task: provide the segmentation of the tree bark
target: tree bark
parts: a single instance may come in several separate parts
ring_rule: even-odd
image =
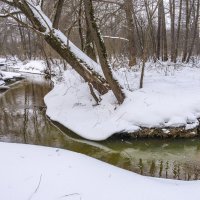
[[[86,38],[85,51],[88,56],[96,62],[97,60],[96,53],[95,55],[94,41],[89,27],[89,23],[87,17],[85,18],[86,26]]]
[[[158,2],[158,22],[157,37],[157,52],[156,53],[158,61],[160,59],[160,55],[161,41],[161,29],[162,21],[161,8],[161,4],[162,3]]]
[[[183,0],[180,0],[179,9],[178,25],[177,30],[176,37],[176,41],[174,55],[174,61],[172,62],[176,62],[178,54],[179,43],[180,33],[181,22],[182,14],[182,4]]]
[[[174,62],[175,52],[175,0],[169,0],[170,7],[170,11],[171,25],[171,61]]]
[[[184,45],[183,53],[182,62],[185,62],[187,57],[188,49],[189,32],[189,25],[191,17],[191,11],[193,6],[192,6],[194,2],[194,0],[193,0],[192,5],[189,5],[189,1],[186,1],[186,8],[185,6],[186,11],[185,9],[186,15],[186,19],[185,30],[186,28],[185,32]]]
[[[122,89],[116,79],[114,79],[112,72],[111,67],[108,62],[107,58],[107,54],[104,42],[101,36],[99,29],[95,20],[93,7],[92,2],[92,0],[86,0],[82,1],[84,2],[86,17],[88,21],[89,28],[90,30],[96,46],[99,58],[100,63],[105,77],[110,87],[118,101],[119,104],[122,104],[125,98],[125,94],[123,93]]]
[[[78,26],[79,34],[81,45],[81,49],[83,52],[84,48],[84,41],[82,29],[82,19],[81,21],[82,17],[82,0],[80,0],[80,2],[78,14]]]
[[[197,2],[196,15],[194,25],[194,30],[193,32],[191,45],[190,47],[186,61],[188,63],[192,54],[194,46],[195,41],[198,31],[197,32],[199,20],[200,3],[200,2],[199,0]]]
[[[53,28],[58,29],[59,25],[59,22],[61,17],[62,9],[64,2],[64,0],[57,0],[55,4],[55,9],[54,7],[55,11],[54,10],[55,13],[53,21]]]
[[[161,6],[162,22],[162,40],[163,52],[163,56],[162,54],[163,59],[161,60],[166,61],[168,60],[168,55],[167,40],[166,25],[165,15],[164,6],[163,0],[160,0]]]
[[[129,66],[133,66],[136,65],[136,53],[135,42],[135,38],[134,33],[135,35],[135,30],[133,14],[133,4],[132,0],[124,0],[124,9],[126,14],[127,28],[129,44]]]
[[[148,28],[150,32],[151,40],[152,45],[153,57],[154,62],[156,62],[156,44],[155,33],[152,20],[152,16],[150,12],[149,5],[149,4],[148,0],[144,0],[145,8],[147,16],[148,22],[148,24],[149,28]]]

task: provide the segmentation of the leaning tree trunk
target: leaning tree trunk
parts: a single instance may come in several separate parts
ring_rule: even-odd
[[[105,77],[109,84],[111,89],[113,92],[119,103],[119,104],[123,103],[124,99],[125,99],[125,95],[122,90],[122,89],[116,79],[114,79],[111,69],[111,67],[108,62],[107,58],[107,54],[104,42],[101,36],[99,29],[95,20],[93,7],[92,2],[92,0],[85,0],[82,2],[84,2],[86,17],[88,21],[89,28],[91,32],[91,34],[94,40],[97,50],[99,58],[100,63]]]
[[[100,94],[104,94],[108,92],[110,88],[110,87],[107,82],[99,73],[95,72],[89,64],[81,57],[75,53],[73,53],[77,51],[77,48],[74,52],[73,49],[78,47],[73,46],[69,40],[58,30],[52,28],[52,24],[46,19],[48,19],[47,17],[40,9],[29,2],[25,0],[17,1],[19,0],[13,0],[13,2],[11,2],[7,0],[1,0],[1,1],[17,8],[29,19],[33,27],[32,28],[45,39],[48,44],[65,60],[69,63],[72,67],[84,80],[92,85]],[[12,16],[15,20],[24,25],[23,23],[18,20],[13,16]],[[86,60],[90,59],[88,56]],[[86,56],[85,53],[84,56]]]

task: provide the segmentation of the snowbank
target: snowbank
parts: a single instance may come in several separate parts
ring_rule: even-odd
[[[1,77],[2,80],[13,79],[13,78],[17,78],[21,77],[21,74],[19,73],[12,72],[0,71]]]
[[[190,199],[199,200],[200,196],[200,181],[194,181],[188,182],[172,180],[167,180],[155,178],[145,177],[110,165],[86,156],[68,151],[59,149],[33,146],[29,145],[15,144],[0,143],[0,158],[1,162],[0,179],[0,191],[1,199],[6,200],[28,200],[26,199],[42,200],[46,199],[51,200],[55,199],[86,200],[130,200],[134,199],[139,200],[173,200],[177,199],[186,200]]]
[[[101,104],[97,106],[94,105],[95,103],[89,91],[88,86],[80,77],[77,73],[72,70],[66,71],[64,75],[64,82],[57,84],[54,88],[45,98],[45,102],[47,106],[47,115],[53,120],[57,121],[83,137],[92,140],[104,140],[115,133],[122,132],[134,132],[138,130],[142,127],[152,128],[153,127],[161,128],[170,127],[178,127],[185,126],[187,130],[196,127],[199,123],[197,119],[200,115],[200,70],[197,68],[191,68],[187,67],[181,68],[175,68],[171,66],[153,67],[148,66],[146,69],[143,89],[138,89],[140,73],[133,70],[121,69],[115,72],[115,75],[122,85],[124,86],[127,97],[123,105],[118,107],[114,96],[111,92],[101,97],[102,99]]]
[[[19,71],[20,72],[28,73],[39,74],[44,74],[44,73],[46,69],[46,65],[44,61],[40,60],[32,60],[25,64],[20,66]]]
[[[21,74],[17,73],[11,72],[0,71],[0,86],[4,85],[6,83],[4,82],[11,79],[20,78],[21,76]]]

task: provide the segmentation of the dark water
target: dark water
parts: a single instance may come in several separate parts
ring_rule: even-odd
[[[93,142],[82,139],[62,127],[58,127],[49,120],[45,113],[45,106],[43,100],[44,95],[48,93],[51,89],[50,83],[39,76],[30,75],[27,79],[13,85],[9,91],[0,94],[0,141],[31,144],[42,145],[67,149],[85,154],[123,168],[145,175],[160,177],[189,180],[200,179],[200,139],[168,140],[140,140],[124,141],[114,139],[102,142]]]

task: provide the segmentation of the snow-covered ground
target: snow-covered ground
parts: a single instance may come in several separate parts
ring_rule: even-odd
[[[45,70],[46,70],[46,66],[45,61],[39,60],[33,60],[31,61],[30,61],[27,63],[23,65],[20,65],[19,70],[19,72],[27,73],[40,74],[44,74]]]
[[[51,69],[49,69],[48,70],[47,63],[43,60],[36,59],[38,60],[34,60],[24,61],[25,62],[18,61],[16,64],[12,65],[9,66],[9,69],[14,70],[21,73],[25,73],[38,74],[43,75],[47,73],[50,73],[50,70],[52,75],[56,75],[63,71],[63,66],[61,64],[57,64],[58,60],[55,60],[55,63],[49,62]]]
[[[122,68],[116,71],[115,75],[123,86],[127,97],[124,103],[119,107],[114,96],[111,91],[100,98],[102,98],[100,105],[96,106],[94,101],[90,93],[87,85],[74,70],[67,70],[64,75],[64,81],[55,85],[54,89],[45,97],[45,102],[47,106],[47,115],[53,120],[57,121],[83,137],[92,140],[103,140],[115,133],[120,132],[133,132],[138,130],[142,127],[158,127],[162,128],[167,127],[177,127],[184,126],[188,129],[196,127],[200,116],[200,68],[170,66],[170,62],[159,66],[148,63],[145,71],[144,86],[143,90],[139,88],[140,71],[130,70],[126,68]]]
[[[21,77],[21,74],[19,73],[10,72],[0,71],[0,86],[5,84],[5,81],[10,79],[17,78]]]
[[[188,182],[173,180],[168,180],[146,177],[118,168],[81,154],[59,149],[17,144],[0,143],[0,158],[1,162],[0,169],[0,195],[2,200],[55,200],[59,199],[82,200],[139,200],[178,200],[176,199],[186,200],[190,199],[199,200],[200,196],[200,181],[194,181]]]

